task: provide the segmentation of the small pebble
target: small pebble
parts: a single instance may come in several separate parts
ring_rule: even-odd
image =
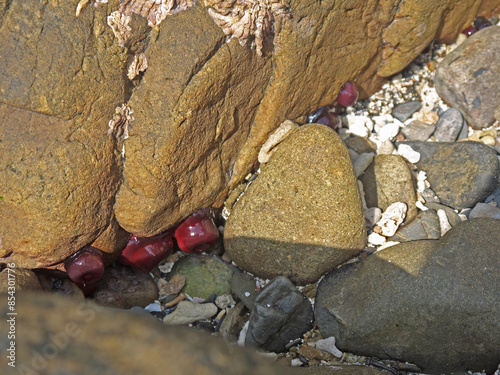
[[[184,325],[207,319],[217,314],[218,308],[212,303],[197,304],[189,301],[180,301],[175,311],[165,317],[162,321],[166,324],[173,325]]]
[[[411,146],[404,144],[402,144],[398,146],[398,154],[403,157],[407,159],[409,162],[413,163],[417,163],[420,159],[421,156],[419,152],[413,150]]]
[[[335,344],[336,342],[335,337],[332,336],[325,339],[321,339],[317,341],[316,342],[316,348],[322,350],[326,351],[334,355],[335,357],[340,358],[343,356],[343,353],[337,348]]]
[[[373,121],[369,117],[365,116],[348,115],[346,117],[348,128],[350,133],[362,137],[368,137],[369,133],[373,128]]]
[[[404,122],[407,120],[416,112],[421,108],[421,102],[417,101],[409,101],[411,102],[402,103],[395,106],[392,111],[392,116],[398,119],[399,121]]]
[[[360,155],[354,163],[354,169],[356,177],[360,177],[372,162],[376,154],[372,153],[364,153]]]
[[[400,125],[401,124],[398,120],[398,122],[396,122],[384,125],[379,131],[378,133],[378,137],[381,142],[392,139],[399,133]]]
[[[380,232],[376,232],[386,237],[389,237],[395,234],[399,226],[403,221],[406,215],[407,209],[407,205],[402,202],[397,202],[390,205],[382,214],[382,218],[376,223],[376,228],[379,228]]]
[[[429,139],[429,138],[434,132],[436,128],[434,125],[429,125],[419,120],[414,120],[408,125],[401,129],[401,133],[405,136],[407,140],[414,141],[425,141]]]
[[[454,108],[450,108],[443,113],[440,117],[436,124],[436,130],[434,134],[437,141],[442,142],[453,142],[457,140],[458,136],[462,129],[464,125],[464,121],[463,117],[459,111]]]
[[[388,155],[392,154],[395,149],[394,144],[389,140],[385,140],[385,141],[381,143],[377,150],[377,154],[380,155],[384,155],[382,154]]]

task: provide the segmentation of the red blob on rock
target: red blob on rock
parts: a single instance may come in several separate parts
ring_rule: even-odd
[[[174,235],[179,247],[183,252],[190,253],[200,253],[209,249],[218,243],[219,236],[219,232],[210,214],[210,210],[205,208],[196,212],[183,221],[177,228]]]
[[[478,31],[474,26],[470,26],[468,27],[462,31],[462,34],[466,35],[468,37],[472,35],[476,32]]]
[[[355,104],[359,94],[355,84],[351,81],[350,81],[343,85],[338,95],[337,99],[337,103],[341,105],[342,106],[347,107],[352,105]]]
[[[129,265],[136,270],[142,272],[146,273],[150,271],[162,261],[167,256],[172,252],[174,246],[171,231],[152,237],[143,238],[133,235],[117,261],[125,265]]]
[[[89,246],[82,249],[66,260],[64,264],[67,273],[70,279],[87,295],[91,294],[95,288],[104,271],[105,266],[100,251],[92,247]]]

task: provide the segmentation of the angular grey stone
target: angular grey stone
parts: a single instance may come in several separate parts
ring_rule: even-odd
[[[493,206],[489,204],[482,203],[478,203],[472,210],[470,213],[469,218],[475,218],[484,217],[496,219],[500,219],[500,208],[498,207]]]
[[[178,303],[177,308],[173,312],[168,315],[164,317],[163,322],[170,325],[185,325],[204,320],[210,318],[216,314],[218,310],[216,305],[212,303],[204,303],[200,304],[188,301],[182,301]]]
[[[435,80],[437,92],[450,106],[458,109],[473,128],[480,129],[489,126],[496,120],[500,120],[500,92],[497,84],[500,80],[500,60],[498,56],[500,52],[500,26],[491,26],[483,29],[473,35],[443,59],[436,69]]]
[[[419,120],[415,120],[408,125],[402,128],[401,133],[410,141],[426,141],[434,132],[436,128],[434,125],[430,125],[423,122]]]
[[[408,145],[421,154],[421,159],[416,165],[419,170],[425,171],[432,190],[437,194],[441,203],[456,209],[473,207],[477,203],[484,201],[495,189],[500,172],[500,163],[495,151],[488,146],[478,142],[468,141],[452,143],[430,142],[414,142],[400,142]]]
[[[395,106],[392,111],[392,116],[399,120],[399,121],[403,122],[410,118],[413,114],[414,113],[419,110],[421,106],[421,102],[417,101],[409,101],[411,102],[406,102]]]
[[[249,310],[252,310],[258,293],[256,289],[256,280],[251,276],[245,273],[241,272],[235,272],[231,279],[231,287],[234,295],[238,297]]]
[[[440,209],[445,211],[448,221],[452,227],[453,226],[454,226],[461,223],[463,221],[462,220],[458,214],[451,208],[447,206],[437,203],[431,202],[427,202],[426,201],[425,206],[437,212]]]
[[[293,284],[290,280],[283,276],[279,276],[269,282],[257,297],[254,308],[251,312],[249,325],[245,343],[247,345],[252,345],[261,347],[266,350],[279,352],[284,351],[287,343],[292,340],[299,338],[308,330],[312,328],[313,316],[313,310],[310,302]]]
[[[433,210],[428,210],[420,213],[410,222],[398,230],[395,235],[390,238],[390,241],[406,242],[411,241],[429,239],[438,239],[441,237],[441,233],[438,214]]]
[[[437,141],[442,142],[454,142],[458,137],[464,125],[464,121],[463,117],[459,111],[454,108],[450,108],[443,113],[440,117],[436,124],[436,130],[434,134]]]
[[[329,273],[318,286],[315,309],[316,322],[323,337],[334,336],[337,340],[337,347],[341,350],[363,355],[394,359],[411,362],[420,367],[424,373],[435,374],[484,370],[492,374],[498,364],[500,343],[500,297],[500,253],[497,248],[500,241],[500,220],[480,218],[468,220],[452,228],[439,241],[433,240],[413,241],[393,246],[380,251],[357,263],[344,266]]]

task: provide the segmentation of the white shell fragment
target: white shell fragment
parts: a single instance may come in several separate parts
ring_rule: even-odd
[[[437,215],[438,215],[441,233],[441,236],[443,236],[446,232],[450,230],[452,226],[450,224],[447,216],[445,211],[442,209],[438,209],[437,211]]]
[[[368,237],[368,242],[373,245],[378,246],[382,245],[386,242],[386,238],[383,236],[375,232],[372,232]]]
[[[179,302],[175,311],[165,317],[162,321],[166,324],[175,325],[184,325],[207,319],[217,314],[218,308],[213,303],[209,303],[199,304],[188,301]]]
[[[294,122],[290,120],[285,120],[269,137],[260,150],[258,156],[258,160],[261,164],[263,163],[267,163],[273,154],[276,150],[275,147],[279,144],[294,130],[298,128],[298,125]]]
[[[83,9],[87,6],[90,1],[91,0],[80,0],[78,4],[76,9],[75,16],[78,17]],[[108,0],[96,0],[94,1],[94,5],[96,8],[98,4],[103,4],[108,3]]]
[[[421,156],[418,152],[412,149],[410,145],[402,144],[398,146],[398,154],[403,157],[407,159],[408,161],[412,163],[416,163],[420,160]]]
[[[132,115],[133,111],[128,104],[124,104],[120,107],[116,107],[115,112],[113,119],[109,121],[108,126],[109,126],[108,135],[112,135],[117,139],[125,139],[129,137],[129,123],[135,119]]]
[[[196,0],[122,0],[119,10],[125,16],[130,17],[134,13],[138,14],[148,19],[148,25],[153,26],[160,23],[169,15],[171,15],[194,6]]]
[[[107,18],[107,23],[111,28],[114,34],[117,39],[120,46],[124,46],[127,42],[132,36],[132,30],[129,24],[131,17],[123,15],[120,11],[113,11]]]
[[[374,125],[373,121],[367,116],[349,115],[345,117],[349,131],[349,133],[362,137],[367,137],[372,130]]]
[[[336,339],[335,341],[335,337],[332,336],[325,339],[321,339],[317,341],[315,347],[318,349],[323,350],[330,353],[334,355],[335,357],[340,358],[343,356],[343,352],[338,349],[335,345]]]
[[[394,235],[400,225],[403,221],[406,215],[407,209],[407,205],[402,202],[397,202],[392,204],[383,212],[382,217],[377,223],[375,228],[379,229],[375,231],[386,237],[390,237]]]
[[[391,140],[392,139],[399,133],[400,125],[402,125],[402,123],[397,120],[394,120],[394,122],[385,125],[378,130],[378,137],[379,141],[384,142],[387,140]]]

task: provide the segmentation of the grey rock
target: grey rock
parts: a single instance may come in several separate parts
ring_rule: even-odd
[[[491,125],[495,120],[499,120],[500,109],[500,92],[497,84],[500,80],[500,62],[498,58],[500,51],[500,26],[491,26],[483,29],[473,35],[443,59],[436,69],[435,82],[438,94],[451,106],[458,109],[473,128],[480,129]]]
[[[366,234],[365,219],[357,182],[348,150],[338,134],[326,126],[317,124],[308,124],[298,128],[279,145],[272,157],[235,205],[226,223],[224,234],[224,246],[230,258],[244,270],[263,278],[271,278],[281,275],[289,277],[296,284],[306,284],[317,281],[323,274],[358,254],[366,244]]]
[[[445,211],[448,221],[452,227],[453,226],[454,226],[461,223],[463,221],[462,220],[458,214],[451,208],[447,206],[437,203],[430,202],[425,204],[428,208],[433,210],[437,212],[440,209]]]
[[[344,141],[349,149],[351,149],[355,151],[359,154],[366,153],[372,153],[370,152],[376,153],[377,151],[377,146],[370,140],[366,138],[357,136],[352,134]]]
[[[403,202],[407,204],[406,222],[417,215],[416,196],[412,173],[404,159],[398,155],[377,155],[372,163],[365,172],[360,179],[363,184],[366,203],[368,207],[380,207],[384,212],[392,203],[399,202]]]
[[[410,145],[413,149],[421,154],[421,159],[416,165],[419,170],[425,171],[432,189],[438,196],[442,204],[458,209],[473,207],[476,203],[484,201],[495,189],[500,172],[500,164],[496,152],[488,146],[478,142],[468,141],[454,143],[428,142],[415,142],[401,142]]]
[[[219,258],[205,255],[189,255],[177,261],[174,265],[166,280],[168,281],[175,275],[183,275],[187,278],[185,284],[181,291],[192,297],[198,297],[207,300],[213,295],[217,296],[227,294],[231,294],[231,279],[233,275],[233,268]]]
[[[434,132],[436,128],[435,125],[430,125],[423,122],[424,121],[416,120],[401,129],[401,133],[405,136],[407,140],[412,141],[426,141]]]
[[[482,203],[478,203],[472,210],[469,215],[469,218],[473,218],[486,217],[496,219],[500,219],[500,208],[489,204]]]
[[[158,289],[156,283],[152,277],[148,274],[136,272],[129,267],[121,266],[117,265],[106,269],[101,279],[98,284],[93,296],[94,301],[99,304],[111,307],[126,309],[136,306],[145,307],[153,301],[158,298]]]
[[[235,272],[231,279],[231,287],[234,294],[236,296],[240,299],[249,310],[252,310],[256,298],[258,294],[256,287],[256,279],[249,275],[245,273],[241,272]]]
[[[200,304],[188,301],[182,301],[178,303],[178,304],[176,309],[171,313],[167,315],[163,318],[163,323],[171,325],[185,325],[193,323],[199,321],[205,320],[210,318],[217,314],[218,309],[216,305],[212,303],[204,303]]]
[[[454,142],[457,138],[465,124],[463,117],[459,111],[454,108],[450,108],[443,113],[439,118],[436,124],[436,130],[434,134],[437,141],[442,142]]]
[[[300,338],[306,331],[312,328],[313,316],[313,310],[310,302],[293,284],[290,280],[283,276],[279,276],[268,283],[257,297],[254,308],[252,309],[245,344],[261,347],[266,350],[279,352],[284,351],[287,343],[294,339]]]
[[[411,102],[407,102],[399,104],[394,107],[392,111],[392,116],[399,120],[399,121],[403,122],[409,119],[413,114],[419,110],[421,106],[421,102],[417,101],[409,101]]]
[[[496,313],[500,308],[499,292],[500,288],[500,254],[497,247],[500,242],[500,220],[482,218],[468,220],[452,228],[439,240],[413,241],[393,246],[380,251],[356,264],[344,266],[328,274],[319,285],[316,300],[316,323],[324,337],[335,336],[340,350],[381,358],[390,358],[413,363],[420,367],[424,373],[436,374],[483,370],[491,374],[498,364],[500,341],[500,315]]]
[[[435,210],[428,210],[419,213],[413,220],[402,227],[397,231],[395,235],[390,238],[390,241],[406,242],[415,240],[434,239],[438,239],[441,237],[441,233],[438,215]]]
[[[36,293],[29,294],[19,293],[16,297],[16,307],[23,312],[16,317],[16,368],[9,372],[8,359],[6,355],[2,355],[0,359],[2,374],[16,374],[20,373],[53,375],[70,374],[78,375],[91,374],[113,375],[160,374],[193,375],[245,375],[264,374],[268,375],[297,374],[296,370],[276,364],[248,349],[229,345],[220,338],[182,326],[168,326],[150,316],[133,313],[129,310],[121,310],[104,307],[88,301],[84,302],[65,297]],[[8,339],[5,333],[0,339],[0,347],[8,349]],[[7,332],[7,321],[3,318],[0,322],[0,332]],[[0,314],[5,317],[9,306],[5,303],[0,305]]]

